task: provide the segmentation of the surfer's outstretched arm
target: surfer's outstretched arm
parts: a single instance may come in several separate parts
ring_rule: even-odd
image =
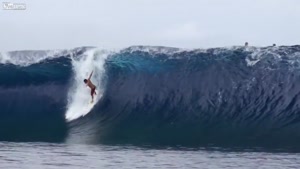
[[[91,79],[93,72],[94,71],[92,71],[88,79],[89,81]]]

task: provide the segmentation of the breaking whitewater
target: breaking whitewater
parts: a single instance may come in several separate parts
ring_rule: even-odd
[[[270,146],[269,141],[278,146],[300,146],[300,94],[300,46],[261,47],[237,47],[188,50],[184,49],[164,47],[136,46],[116,51],[111,51],[89,47],[83,47],[70,50],[24,51],[0,52],[0,141],[48,141],[53,142],[110,143],[176,145],[195,146],[204,145],[249,145]],[[97,97],[95,106],[88,106],[91,99],[90,90],[82,81],[89,76],[90,71],[95,71],[92,80],[97,87]]]

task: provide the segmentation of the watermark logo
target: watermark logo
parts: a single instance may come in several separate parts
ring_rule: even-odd
[[[7,2],[3,2],[3,9],[6,10],[26,10],[26,4],[24,3],[17,3]]]

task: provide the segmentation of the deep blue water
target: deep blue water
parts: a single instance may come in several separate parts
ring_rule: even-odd
[[[2,53],[0,60],[0,140],[20,142],[28,141],[35,142],[43,141],[57,143],[72,143],[113,145],[117,144],[178,146],[197,147],[212,145],[227,147],[245,146],[256,147],[273,147],[277,148],[292,147],[296,149],[300,146],[300,115],[299,111],[300,77],[300,46],[262,47],[240,47],[186,50],[177,48],[137,46],[110,53],[104,64],[105,75],[102,80],[105,85],[102,97],[88,115],[69,122],[65,118],[68,102],[69,89],[72,84],[75,72],[72,58],[79,59],[92,48],[78,48],[71,50],[64,50],[48,57],[46,51],[18,51],[7,53],[9,59]]]

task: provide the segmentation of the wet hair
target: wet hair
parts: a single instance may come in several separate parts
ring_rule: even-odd
[[[84,83],[87,83],[88,80],[86,79],[84,79]]]

